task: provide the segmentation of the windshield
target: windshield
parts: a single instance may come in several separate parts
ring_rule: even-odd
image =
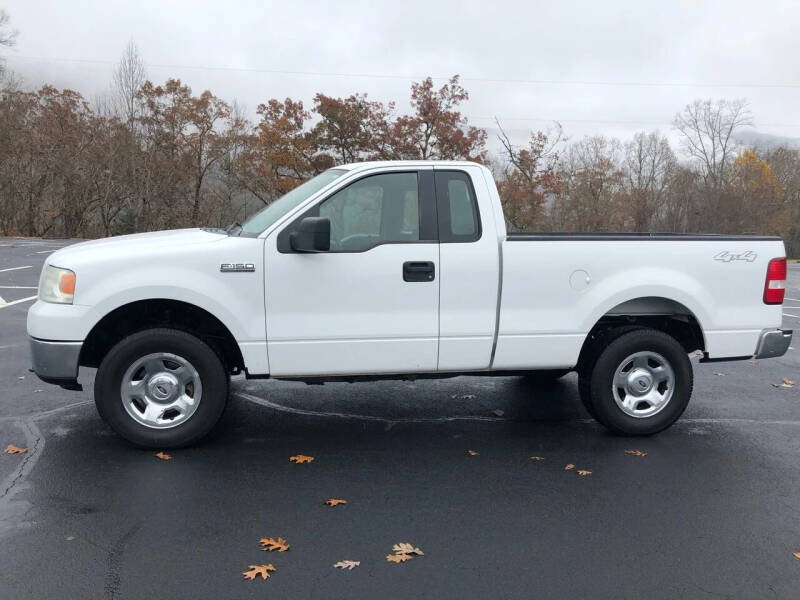
[[[250,234],[259,234],[275,223],[280,218],[317,192],[347,172],[343,169],[330,169],[309,180],[285,194],[255,214],[242,225],[242,232]]]

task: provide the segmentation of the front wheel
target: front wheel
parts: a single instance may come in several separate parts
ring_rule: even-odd
[[[691,396],[693,384],[693,372],[687,353],[675,339],[660,331],[649,329],[638,329],[619,336],[597,355],[594,361],[581,375],[590,379],[583,382],[591,414],[602,424],[615,433],[626,435],[650,435],[661,431],[672,425],[683,413]]]
[[[190,445],[205,436],[218,421],[226,405],[228,394],[228,377],[222,362],[213,349],[197,337],[182,331],[170,329],[150,329],[133,334],[116,344],[102,361],[95,379],[95,403],[102,418],[121,436],[135,445],[148,448],[172,448]]]

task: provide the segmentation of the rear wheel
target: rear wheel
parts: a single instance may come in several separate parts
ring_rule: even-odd
[[[649,329],[637,329],[620,335],[589,359],[581,375],[581,396],[592,416],[613,432],[625,435],[649,435],[664,430],[675,422],[684,411],[691,396],[693,384],[693,372],[687,353],[675,339],[660,331]]]
[[[151,448],[172,448],[192,444],[207,434],[219,419],[226,405],[228,393],[228,377],[222,362],[212,348],[198,338],[185,332],[171,329],[150,329],[131,335],[114,346],[102,361],[95,380],[95,402],[102,417],[120,436],[139,446]]]

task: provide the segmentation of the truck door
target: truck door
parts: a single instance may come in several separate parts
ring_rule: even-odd
[[[265,242],[267,333],[270,373],[277,376],[427,372],[437,369],[439,322],[439,246],[437,238],[433,173],[431,168],[395,168],[366,173],[335,191],[271,236]],[[289,237],[303,218],[313,216],[331,219],[330,251],[317,253],[299,253],[292,249]]]

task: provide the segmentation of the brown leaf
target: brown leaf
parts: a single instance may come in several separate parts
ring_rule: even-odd
[[[800,552],[795,552],[794,551],[793,556],[796,558],[800,559]]]
[[[782,383],[787,386],[794,386],[795,382],[792,380],[786,377],[782,378]]]
[[[758,361],[754,359],[752,359],[748,361],[749,363],[754,365],[758,364]]]
[[[285,542],[287,541],[284,538],[280,537],[276,540],[270,537],[271,538],[261,538],[260,543],[262,547],[262,550],[271,552],[276,550],[279,552],[283,552],[287,551],[291,546]]]
[[[161,460],[170,460],[172,459],[171,455],[167,454],[162,451],[161,451],[153,455],[157,458]]]
[[[586,470],[577,470],[577,474],[581,476],[585,476],[593,474],[591,473],[593,472]]]
[[[253,580],[259,575],[261,575],[262,579],[266,579],[270,578],[269,572],[273,572],[276,570],[272,564],[268,564],[266,565],[249,565],[249,570],[244,572],[243,573],[244,578],[248,580]]]
[[[538,456],[531,456],[530,459],[536,461],[540,461],[545,460],[544,457]]]
[[[360,566],[360,561],[345,560],[337,562],[332,566],[336,568],[351,570],[355,567]]]
[[[625,453],[628,454],[636,456],[643,457],[647,455],[647,452],[643,452],[637,449],[633,449],[635,450],[626,450]]]
[[[347,504],[347,501],[343,499],[338,499],[332,498],[325,501],[325,504],[330,505],[328,506],[334,507],[341,504]]]
[[[307,463],[314,461],[314,457],[300,454],[291,456],[289,460],[298,464]]]
[[[575,465],[571,463],[570,463],[565,466],[564,470],[571,470],[575,468]]]
[[[399,554],[411,554],[420,556],[424,556],[424,553],[418,548],[409,543],[398,543],[393,546],[394,553]]]
[[[480,454],[476,451],[473,450],[469,450],[467,451],[470,456],[476,456]]]
[[[387,561],[397,563],[405,562],[414,558],[410,555],[406,554],[390,554],[386,556]]]
[[[4,451],[4,453],[9,454],[20,454],[25,453],[27,452],[27,448],[22,448],[11,444],[10,443]]]

